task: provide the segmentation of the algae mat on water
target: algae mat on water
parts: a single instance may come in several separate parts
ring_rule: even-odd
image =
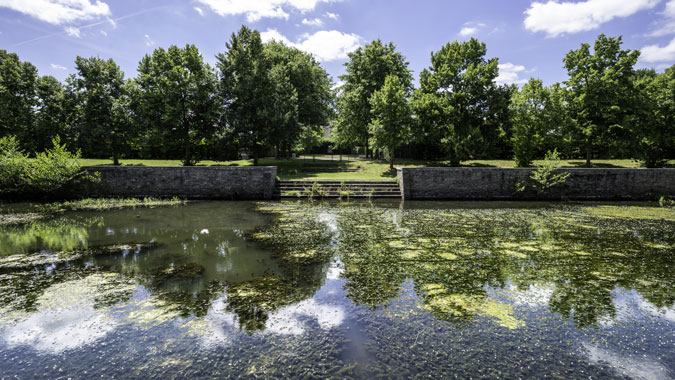
[[[138,378],[550,378],[673,378],[675,366],[675,222],[659,216],[660,210],[638,204],[629,206],[647,217],[640,219],[594,214],[611,207],[589,205],[423,202],[390,203],[384,202],[321,203],[301,202],[199,202],[169,208],[95,211],[68,211],[45,220],[0,228],[4,264],[0,269],[0,374],[22,378],[95,377]]]

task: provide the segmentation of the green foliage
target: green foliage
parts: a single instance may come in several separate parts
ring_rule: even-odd
[[[139,96],[142,106],[139,111],[142,120],[141,124],[151,133],[147,142],[152,148],[165,152],[180,152],[184,165],[189,166],[199,162],[199,151],[215,134],[221,114],[220,103],[216,95],[217,85],[216,75],[213,69],[205,63],[198,49],[193,45],[186,45],[183,49],[173,45],[166,50],[162,48],[156,49],[151,55],[147,55],[140,61],[138,69],[139,75],[137,81],[140,90]],[[124,102],[117,107],[124,107]]]
[[[77,112],[75,116],[78,133],[78,146],[83,147],[89,156],[104,154],[113,157],[114,165],[119,165],[119,158],[121,154],[130,143],[133,138],[133,124],[129,118],[131,102],[129,98],[130,84],[125,83],[124,74],[119,67],[112,59],[104,60],[98,57],[84,58],[78,56],[75,62],[77,73],[68,78],[69,93],[72,94]]]
[[[640,51],[621,50],[622,37],[612,38],[601,34],[596,40],[592,53],[589,44],[583,43],[579,49],[570,51],[563,60],[569,76],[566,83],[570,91],[570,105],[575,124],[570,137],[586,156],[588,167],[593,156],[604,148],[606,155],[620,153],[622,137],[626,135],[626,120],[631,111],[631,97],[633,93],[632,78],[634,74],[634,67],[640,54]]]
[[[541,80],[535,79],[532,79],[512,98],[511,109],[513,119],[512,132],[512,141],[515,160],[518,167],[529,167],[535,158],[538,148],[542,146],[548,123],[546,112],[549,96]]]
[[[24,148],[30,148],[31,143],[28,136],[34,121],[34,108],[37,102],[36,93],[36,87],[38,76],[36,67],[28,62],[22,62],[17,55],[0,49],[0,136],[17,136],[19,144]]]
[[[567,172],[560,172],[559,169],[561,165],[559,155],[557,151],[549,151],[546,155],[543,164],[539,165],[537,170],[533,171],[527,181],[517,183],[516,187],[518,191],[524,191],[531,188],[531,189],[536,190],[537,194],[542,195],[546,194],[553,188],[564,184],[567,180],[570,174]]]
[[[674,200],[667,196],[661,196],[659,199],[659,203],[660,207],[675,207],[675,200]]]
[[[86,181],[97,181],[97,176],[88,174],[82,170],[80,162],[80,152],[73,154],[67,150],[65,144],[61,144],[57,136],[53,141],[53,147],[43,152],[38,153],[35,158],[30,158],[20,150],[17,141],[14,137],[2,137],[0,141],[0,197],[19,197],[26,198],[33,197],[54,196],[65,192]]]
[[[373,137],[371,143],[371,147],[378,149],[384,149],[388,156],[390,164],[390,169],[393,169],[396,148],[402,144],[407,143],[411,137],[411,126],[412,122],[410,106],[408,102],[408,93],[399,77],[395,76],[388,76],[382,88],[374,93],[370,101],[372,112],[375,118],[370,126],[370,133]]]
[[[338,146],[349,147],[359,144],[367,148],[371,146],[370,141],[372,135],[369,127],[373,122],[376,116],[372,111],[371,99],[374,93],[384,86],[386,78],[390,76],[395,76],[399,78],[401,86],[408,92],[412,90],[412,75],[408,67],[408,63],[400,52],[397,52],[394,43],[384,44],[378,39],[349,54],[349,61],[345,64],[346,74],[339,77],[344,83],[339,90],[337,105],[338,115],[334,131],[334,137]]]
[[[675,66],[672,66],[659,75],[653,70],[639,70],[636,74],[634,84],[635,88],[634,105],[634,112],[630,117],[630,128],[633,136],[632,141],[632,156],[640,160],[644,166],[651,168],[664,166],[675,146]]]
[[[276,41],[270,41],[264,45],[264,59],[270,62],[271,67],[269,75],[276,88],[273,101],[278,110],[271,115],[278,120],[271,136],[270,143],[275,146],[288,157],[292,148],[296,141],[305,139],[310,135],[320,135],[324,132],[320,127],[328,125],[333,116],[333,94],[331,90],[331,80],[327,72],[320,65],[313,56],[296,48],[290,47]],[[307,150],[313,147],[301,143]]]
[[[502,119],[499,114],[500,108],[492,105],[502,103],[503,92],[495,83],[498,73],[498,59],[484,59],[487,51],[486,45],[473,38],[467,42],[455,42],[447,44],[437,52],[432,53],[430,67],[422,71],[420,78],[420,89],[415,93],[413,107],[418,118],[420,125],[431,130],[430,134],[439,137],[447,152],[452,166],[459,166],[460,162],[469,158],[479,151],[481,144],[488,142],[483,136],[491,134],[490,130],[498,127],[495,122]],[[422,134],[428,134],[424,130]]]

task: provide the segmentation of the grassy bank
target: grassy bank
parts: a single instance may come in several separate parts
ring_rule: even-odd
[[[379,181],[393,180],[396,176],[395,171],[391,171],[387,162],[380,160],[362,159],[352,156],[343,156],[340,162],[340,156],[329,156],[303,157],[288,160],[268,159],[261,159],[259,165],[264,166],[277,166],[279,179],[284,180],[342,180],[353,181],[364,180]],[[515,162],[510,160],[475,160],[463,162],[462,167],[480,167],[511,168],[515,167]],[[628,159],[620,160],[597,160],[592,162],[594,168],[640,168],[639,162]],[[181,160],[122,160],[121,164],[127,166],[181,166]],[[403,167],[437,167],[449,166],[448,161],[396,160],[396,166]],[[199,163],[200,166],[231,166],[240,167],[253,165],[253,160],[240,160],[236,161],[204,161]],[[83,166],[111,165],[111,160],[95,159],[82,159]],[[564,168],[580,168],[585,166],[585,160],[568,160],[560,162]],[[675,160],[670,160],[669,167],[675,167]],[[534,161],[538,165],[543,161]]]

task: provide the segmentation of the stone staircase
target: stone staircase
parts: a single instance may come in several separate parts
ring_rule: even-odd
[[[399,184],[395,181],[361,181],[353,182],[331,181],[277,181],[275,198],[313,198],[317,199],[326,198],[357,198],[375,199],[386,198],[401,199],[401,194]]]

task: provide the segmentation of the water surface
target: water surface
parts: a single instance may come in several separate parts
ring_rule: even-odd
[[[174,207],[93,212],[71,212],[23,225],[0,226],[0,378],[326,378],[548,378],[669,379],[675,377],[675,211],[642,205],[624,206],[494,203],[408,202],[404,203],[316,203],[300,202],[203,202]]]

